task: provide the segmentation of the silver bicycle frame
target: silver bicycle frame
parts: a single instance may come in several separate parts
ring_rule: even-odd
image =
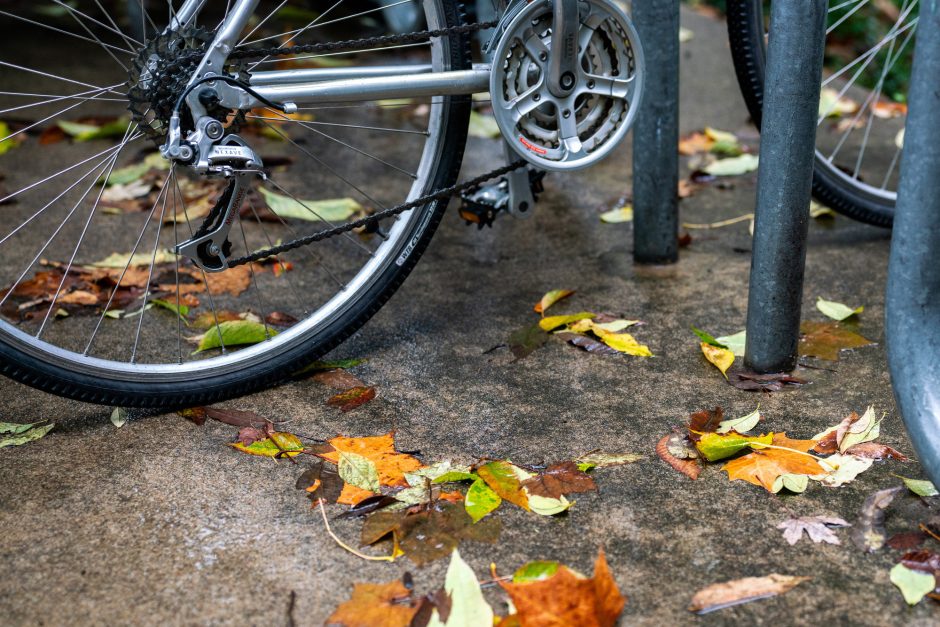
[[[435,72],[430,65],[371,66],[367,67],[308,69],[253,72],[250,81],[251,88],[261,97],[274,102],[295,104],[351,102],[381,99],[457,95],[466,95],[488,91],[489,85],[490,65],[477,63],[471,70]],[[190,81],[190,85],[211,75],[222,67],[255,10],[259,0],[236,0],[204,59]],[[215,86],[224,106],[246,110],[264,105],[259,99],[239,89],[220,83]],[[177,12],[172,27],[179,28],[196,18],[207,0],[187,0]],[[195,116],[204,115],[195,92],[187,100]]]

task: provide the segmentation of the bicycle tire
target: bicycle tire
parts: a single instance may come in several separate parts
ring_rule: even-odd
[[[204,375],[197,371],[190,378],[167,381],[155,376],[151,381],[90,373],[50,354],[41,354],[25,348],[6,332],[0,332],[0,374],[49,393],[85,402],[112,406],[171,409],[213,403],[254,392],[283,381],[337,346],[360,328],[391,298],[417,263],[441,220],[449,202],[445,199],[412,211],[411,231],[400,239],[400,248],[388,256],[393,260],[347,308],[328,324],[317,330],[314,335],[270,351],[249,367]],[[443,133],[439,157],[427,191],[451,186],[457,180],[467,138],[471,105],[470,96],[452,96],[443,98],[441,129]],[[458,70],[471,68],[470,38],[466,35],[448,35],[446,69]],[[456,0],[438,0],[442,18],[448,27],[464,24],[466,18],[462,4]]]
[[[751,117],[759,131],[761,127],[766,63],[766,46],[764,16],[762,0],[729,0],[727,7],[727,24],[731,51],[735,70],[740,89]],[[849,218],[877,227],[888,228],[892,227],[895,201],[871,195],[839,174],[817,153],[813,179],[813,195],[817,200]]]

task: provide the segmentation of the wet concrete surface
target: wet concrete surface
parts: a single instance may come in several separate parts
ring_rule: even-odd
[[[870,404],[887,413],[880,441],[912,454],[891,394],[883,343],[884,285],[890,233],[842,219],[811,224],[803,316],[822,320],[813,305],[817,296],[865,306],[859,330],[879,345],[844,354],[842,360],[799,372],[813,383],[792,392],[764,395],[735,390],[702,358],[690,324],[721,335],[739,331],[745,322],[750,242],[746,224],[697,232],[674,268],[639,268],[632,265],[632,226],[600,224],[597,215],[629,192],[630,152],[627,146],[600,166],[574,175],[552,175],[533,220],[499,220],[494,229],[478,232],[449,215],[417,269],[389,304],[332,356],[369,358],[355,373],[380,389],[378,399],[347,415],[325,405],[329,390],[311,381],[293,383],[224,404],[290,422],[291,429],[314,437],[377,435],[395,429],[400,450],[419,450],[426,461],[509,457],[523,464],[565,459],[595,449],[646,455],[634,465],[596,471],[599,492],[581,495],[568,515],[545,519],[505,504],[498,514],[504,529],[497,545],[465,544],[460,552],[482,578],[492,561],[505,573],[533,559],[556,559],[589,573],[598,548],[603,546],[620,589],[628,598],[622,624],[738,624],[929,625],[940,620],[937,607],[928,601],[910,610],[887,577],[898,552],[861,553],[840,530],[841,545],[785,544],[776,524],[792,516],[828,514],[852,520],[870,492],[900,483],[891,473],[922,477],[917,463],[880,462],[853,483],[835,490],[813,485],[804,495],[775,496],[745,482],[732,482],[714,465],[694,483],[667,467],[653,452],[656,441],[692,412],[721,405],[729,415],[743,415],[760,403],[768,429],[807,438]],[[412,571],[418,591],[430,591],[443,581],[445,562],[417,569],[405,558],[393,564],[364,562],[335,546],[302,493],[292,488],[298,467],[235,453],[229,446],[236,429],[210,421],[200,428],[176,415],[137,414],[119,430],[108,421],[109,408],[77,404],[4,380],[0,384],[0,419],[21,422],[55,420],[58,426],[42,441],[0,452],[0,622],[11,625],[118,624],[288,624],[289,595],[296,592],[295,624],[320,625],[356,582],[385,582]],[[537,320],[531,306],[549,288],[575,288],[578,294],[559,310],[610,311],[647,322],[634,334],[657,355],[650,359],[591,356],[554,340],[518,363],[503,349],[485,352],[506,340],[510,331]],[[710,126],[741,132],[748,121],[733,78],[723,23],[685,12],[682,22],[696,34],[683,48],[683,132]],[[814,578],[785,595],[695,618],[685,610],[694,591],[710,583],[774,572]],[[731,189],[707,187],[682,202],[682,221],[703,224],[753,211],[755,178],[736,178]],[[888,532],[910,530],[934,513],[924,503],[906,495],[888,515]],[[487,170],[499,148],[495,141],[471,139],[464,175]],[[351,541],[358,535],[358,522],[336,522],[335,532]],[[505,609],[501,595],[486,593],[499,613]],[[756,149],[753,131],[744,140]]]

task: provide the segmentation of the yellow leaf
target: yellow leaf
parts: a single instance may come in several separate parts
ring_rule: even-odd
[[[542,318],[539,322],[539,327],[544,331],[548,332],[558,327],[583,320],[594,318],[595,314],[588,312],[581,312],[576,314],[553,316]]]
[[[707,360],[718,368],[721,373],[727,379],[726,372],[734,362],[735,356],[731,350],[711,345],[705,342],[700,343],[702,352]]]
[[[246,446],[240,442],[229,444],[234,448],[247,454],[270,457],[287,456],[292,457],[298,455],[303,451],[304,447],[302,443],[298,437],[290,433],[282,432],[273,432],[269,437]]]
[[[639,343],[632,335],[625,333],[614,333],[595,326],[594,332],[604,343],[618,351],[630,355],[644,357],[652,357],[653,355],[648,347]]]
[[[556,289],[548,292],[541,298],[540,302],[535,305],[533,309],[537,313],[543,313],[550,307],[559,301],[568,297],[576,293],[572,290],[564,289]]]

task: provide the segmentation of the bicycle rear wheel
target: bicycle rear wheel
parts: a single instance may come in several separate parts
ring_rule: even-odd
[[[890,227],[893,219],[906,113],[905,105],[918,12],[918,0],[870,3],[866,0],[832,0],[829,9],[826,62],[818,125],[813,190],[817,199],[848,217],[880,227]],[[767,19],[769,15],[769,2],[762,0],[730,0],[726,6],[730,43],[739,84],[753,121],[760,129],[766,59]]]
[[[210,275],[172,253],[174,246],[192,235],[222,190],[219,184],[169,167],[155,149],[162,143],[160,107],[177,96],[186,77],[175,53],[201,48],[221,22],[230,3],[212,2],[182,31],[138,42],[132,32],[162,33],[171,16],[166,5],[143,15],[146,24],[131,29],[118,2],[87,1],[55,4],[60,10],[50,12],[27,1],[5,4],[0,25],[7,34],[0,57],[0,167],[6,190],[0,193],[0,373],[52,393],[91,402],[123,406],[185,406],[245,394],[287,377],[340,343],[372,316],[391,296],[417,262],[448,204],[436,201],[353,232],[243,266]],[[242,255],[398,205],[454,183],[461,163],[469,118],[469,96],[308,105],[289,117],[273,109],[216,112],[231,132],[238,132],[263,159],[270,176],[248,195],[231,231],[232,256]],[[328,3],[262,1],[239,46],[245,48],[356,39],[390,34],[381,3],[333,1]],[[255,59],[236,69],[243,75],[266,69],[405,64],[430,65],[435,72],[470,68],[468,36],[448,35],[424,43],[382,46],[349,52]],[[461,7],[455,0],[415,0],[412,5],[430,29],[462,24]],[[139,95],[153,98],[141,109]],[[141,75],[157,77],[144,85]],[[150,70],[140,66],[156,58]]]

